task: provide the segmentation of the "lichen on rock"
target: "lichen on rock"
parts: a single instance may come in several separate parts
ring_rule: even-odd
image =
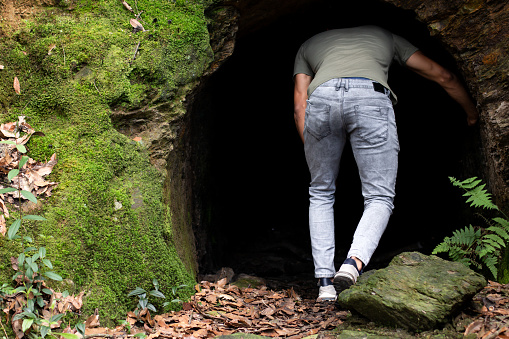
[[[447,261],[434,256],[427,256],[417,252],[406,252],[395,257],[387,268],[366,272],[353,287],[340,293],[338,300],[341,305],[350,309],[354,309],[371,320],[381,323],[413,330],[428,330],[447,322],[467,302],[487,284],[486,279],[460,263]]]

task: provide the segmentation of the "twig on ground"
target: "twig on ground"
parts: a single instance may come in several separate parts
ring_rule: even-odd
[[[6,332],[5,328],[1,319],[0,317],[0,324],[4,332],[6,338],[8,338],[8,336]]]
[[[136,47],[133,57],[133,62],[136,58],[136,56],[138,52],[140,44],[142,43],[140,42],[139,42]]]
[[[96,85],[96,80],[95,78],[93,83],[95,88],[99,94],[101,94]]]
[[[141,19],[141,14],[144,12],[142,11],[140,12],[136,15],[136,20],[140,20],[143,21],[143,19]]]

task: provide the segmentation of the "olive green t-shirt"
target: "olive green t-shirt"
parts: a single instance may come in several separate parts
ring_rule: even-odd
[[[316,35],[304,42],[300,48],[295,59],[294,74],[303,73],[314,77],[308,89],[308,97],[321,84],[333,78],[350,77],[362,77],[376,81],[390,89],[388,82],[388,72],[391,64],[394,59],[400,64],[404,65],[409,57],[418,50],[418,49],[403,38],[377,26],[362,26],[360,27],[330,30]],[[397,102],[397,96],[391,91],[393,102]]]

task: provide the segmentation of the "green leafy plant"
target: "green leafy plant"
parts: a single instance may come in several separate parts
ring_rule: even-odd
[[[460,262],[468,266],[472,266],[479,271],[488,270],[497,280],[498,272],[498,265],[501,253],[509,241],[509,218],[492,202],[491,195],[485,188],[485,184],[475,176],[462,182],[450,176],[450,180],[454,186],[461,188],[466,192],[462,195],[468,198],[466,202],[472,207],[496,211],[500,215],[489,219],[481,215],[482,218],[486,221],[487,227],[475,227],[471,225],[459,230],[454,231],[452,236],[444,238],[443,242],[436,246],[432,254],[447,253],[452,260]]]
[[[140,287],[137,287],[127,295],[129,296],[137,296],[139,299],[137,307],[134,312],[137,317],[139,312],[145,309],[152,310],[150,311],[157,312],[157,310],[154,305],[150,303],[148,299],[149,295],[160,298],[165,298],[164,294],[159,291],[159,285],[157,280],[153,278],[154,289],[148,292]]]
[[[16,272],[12,279],[15,283],[15,288],[5,283],[0,289],[0,295],[5,299],[8,295],[24,294],[22,312],[15,314],[12,319],[12,323],[22,319],[21,329],[24,333],[28,332],[30,337],[35,338],[45,337],[49,335],[58,335],[68,339],[77,339],[76,334],[51,332],[53,328],[65,314],[54,314],[47,320],[42,315],[42,310],[53,293],[44,283],[48,279],[61,281],[62,277],[53,271],[53,265],[46,255],[46,247],[32,247],[33,240],[30,236],[18,234],[20,229],[24,229],[23,221],[29,220],[34,221],[45,221],[44,217],[37,215],[24,215],[21,206],[19,212],[19,217],[13,221],[7,232],[7,239],[20,242],[22,251],[14,261],[12,266]],[[18,188],[10,187],[0,189],[0,194],[17,191],[20,205],[22,197],[36,204],[38,199],[29,191],[22,189],[20,180],[18,182]],[[29,160],[28,156],[24,155],[19,159],[18,167],[9,171],[7,177],[9,183],[22,172],[22,168]],[[17,151],[23,154],[27,152],[26,147],[11,140],[4,140],[0,143],[15,145]],[[49,309],[53,310],[53,304]]]
[[[172,287],[172,292],[173,298],[171,301],[163,303],[163,307],[165,311],[168,311],[174,303],[175,304],[182,304],[183,302],[178,296],[177,294],[178,290],[188,287],[187,285],[183,284],[181,285],[180,285]]]

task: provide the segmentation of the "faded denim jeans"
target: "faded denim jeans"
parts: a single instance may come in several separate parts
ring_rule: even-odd
[[[364,211],[353,238],[348,257],[355,256],[367,265],[378,244],[392,213],[398,162],[399,144],[394,113],[388,90],[383,93],[375,91],[371,80],[359,78],[340,78],[330,80],[319,86],[312,94],[307,103],[304,133],[304,146],[306,159],[311,176],[310,188],[309,225],[316,278],[329,278],[335,275],[334,259],[335,245],[334,207],[336,188],[336,182],[341,157],[346,141],[350,141],[362,184],[362,192],[364,199]],[[340,209],[341,213],[349,213]]]

